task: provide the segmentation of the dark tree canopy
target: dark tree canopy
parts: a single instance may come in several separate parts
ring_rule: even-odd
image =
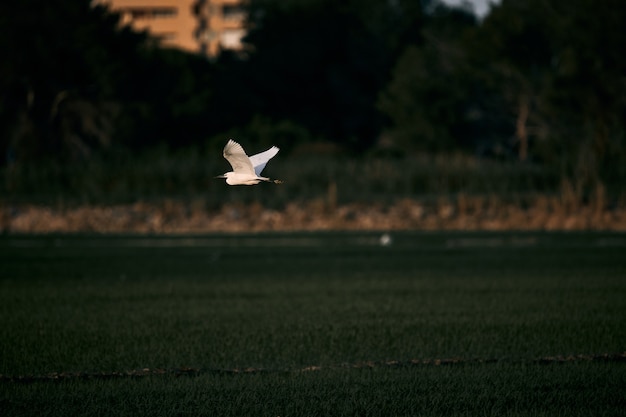
[[[3,161],[24,160],[46,156],[79,159],[115,143],[131,146],[160,143],[164,137],[170,137],[173,143],[189,143],[200,138],[197,134],[209,89],[210,65],[204,59],[177,51],[160,49],[145,35],[120,26],[118,17],[102,7],[91,7],[91,1],[52,0],[44,2],[25,0],[18,2],[4,2],[0,8],[0,17],[4,31],[0,45],[5,57],[0,63],[0,115]],[[182,123],[187,126],[185,138],[177,133]]]
[[[356,153],[376,148],[382,142],[410,151],[448,152],[456,150],[560,166],[565,175],[584,179],[584,184],[619,179],[626,160],[625,130],[626,110],[626,55],[622,50],[626,42],[626,4],[620,0],[502,0],[482,22],[465,9],[451,8],[436,0],[250,0],[247,34],[243,53],[225,52],[213,60],[171,49],[162,49],[146,35],[120,26],[117,16],[84,0],[4,2],[0,7],[0,23],[4,29],[0,42],[0,150],[3,164],[52,156],[62,159],[88,159],[90,155],[116,146],[136,151],[163,143],[173,147],[202,144],[233,131],[250,137],[250,141],[282,141],[281,145],[321,138]]]
[[[240,65],[233,65],[237,77],[233,78],[231,73],[223,73],[232,96],[224,98],[224,104],[233,112],[239,111],[240,121],[258,114],[275,121],[288,119],[310,131],[315,136],[321,136],[343,144],[354,150],[365,150],[375,142],[380,132],[384,119],[376,107],[376,96],[388,80],[391,69],[404,43],[420,41],[424,10],[419,2],[409,1],[386,2],[374,0],[362,1],[301,0],[297,1],[255,0],[250,3],[249,32],[245,39],[249,48],[247,56]]]
[[[126,73],[122,67],[124,58],[135,59],[146,36],[126,30],[118,30],[118,18],[107,13],[101,8],[92,8],[87,1],[58,1],[38,2],[26,0],[18,2],[4,2],[0,9],[4,35],[0,40],[4,57],[0,64],[1,77],[0,114],[2,122],[2,148],[6,157],[21,159],[49,153],[86,154],[91,148],[106,145],[110,140],[113,121],[121,109],[114,101],[117,85],[124,82]]]

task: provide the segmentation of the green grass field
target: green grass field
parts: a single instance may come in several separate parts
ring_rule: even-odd
[[[440,416],[444,415],[579,416],[619,416],[626,408],[626,235],[607,233],[393,233],[393,244],[381,247],[378,233],[282,234],[187,236],[2,236],[0,240],[0,415],[241,416]]]

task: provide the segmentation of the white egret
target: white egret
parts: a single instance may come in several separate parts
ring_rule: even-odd
[[[244,150],[240,144],[231,139],[224,148],[223,153],[224,158],[229,162],[234,170],[214,178],[225,178],[228,185],[252,185],[257,184],[262,181],[280,184],[282,181],[260,176],[268,161],[272,158],[279,152],[279,148],[274,146],[263,152],[248,157]]]

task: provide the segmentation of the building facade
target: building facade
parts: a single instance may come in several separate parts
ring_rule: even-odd
[[[242,39],[245,34],[245,13],[244,0],[95,0],[93,4],[104,5],[121,15],[121,24],[128,25],[139,31],[146,30],[165,47],[173,47],[210,57],[216,56],[223,49],[241,50],[242,46]]]

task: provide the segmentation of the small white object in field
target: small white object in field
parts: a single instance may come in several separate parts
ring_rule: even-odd
[[[385,233],[383,234],[382,234],[379,240],[381,246],[390,246],[393,242],[393,240],[390,234],[389,233]]]

